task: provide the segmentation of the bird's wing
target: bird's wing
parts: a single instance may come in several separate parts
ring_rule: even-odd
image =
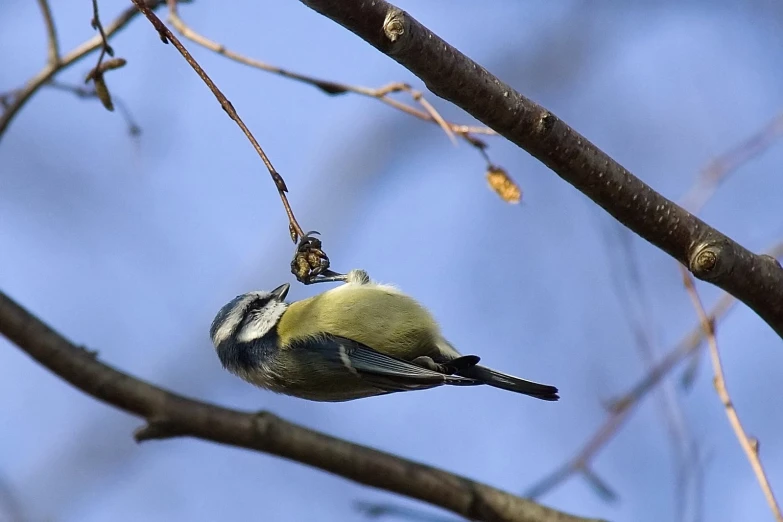
[[[329,335],[306,341],[298,341],[293,349],[317,350],[321,356],[336,364],[341,365],[373,386],[391,392],[424,389],[446,384],[455,385],[474,385],[480,382],[470,378],[448,375],[418,366],[407,361],[381,353],[363,344],[344,337]]]

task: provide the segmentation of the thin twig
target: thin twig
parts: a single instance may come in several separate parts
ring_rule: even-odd
[[[299,238],[304,237],[305,233],[297,221],[286,196],[287,189],[284,179],[276,170],[258,142],[238,114],[231,103],[177,38],[153,12],[145,4],[143,0],[131,0],[148,19],[159,34],[161,39],[165,43],[171,42],[191,67],[208,87],[229,117],[238,125],[257,153],[268,170],[277,189],[289,220],[289,230],[293,241],[297,242]]]
[[[100,35],[102,44],[95,70],[100,70],[102,62],[106,54],[113,57],[114,52],[111,46],[109,45],[107,36],[100,21],[98,4],[98,0],[92,0],[93,12],[93,18],[91,22],[92,27],[98,30]]]
[[[409,115],[439,125],[450,140],[456,144],[456,135],[479,152],[485,161],[487,170],[501,170],[503,174],[503,183],[518,188],[507,172],[493,164],[487,151],[487,144],[472,134],[498,135],[490,127],[460,125],[447,122],[421,92],[402,82],[394,82],[378,88],[369,88],[320,79],[290,71],[232,51],[222,44],[212,40],[197,32],[180,18],[177,1],[168,0],[169,18],[170,23],[183,37],[224,57],[245,65],[313,86],[330,95],[337,95],[349,92],[378,100]],[[406,92],[423,110],[418,109],[394,99],[389,94]],[[515,203],[519,201],[519,196],[506,197],[491,184],[492,188],[507,202]]]
[[[517,192],[518,187],[505,170],[493,164],[487,151],[487,144],[471,134],[498,135],[495,131],[487,127],[459,125],[446,121],[423,95],[423,93],[402,82],[394,82],[378,88],[369,88],[320,79],[290,71],[235,52],[225,46],[202,35],[186,24],[179,14],[177,2],[173,0],[168,0],[169,20],[174,28],[185,38],[222,56],[242,64],[316,87],[328,94],[333,95],[343,94],[349,92],[376,99],[405,113],[430,122],[438,124],[450,140],[456,144],[456,135],[479,152],[486,162],[486,170],[502,170],[504,184],[513,186]],[[406,92],[423,110],[417,109],[388,96],[399,92]],[[504,201],[514,203],[519,201],[519,196],[507,197],[490,184]]]
[[[92,82],[95,88],[96,95],[106,109],[110,111],[114,111],[114,105],[111,93],[105,80],[105,72],[108,70],[121,67],[126,64],[126,60],[121,58],[109,60],[104,63],[104,59],[105,55],[114,56],[114,50],[109,44],[100,19],[98,5],[98,0],[92,0],[93,12],[93,17],[91,21],[92,27],[98,30],[101,37],[102,44],[96,65],[87,75],[85,79],[85,83]]]
[[[689,190],[679,201],[682,206],[694,214],[698,214],[715,194],[720,185],[726,181],[746,163],[764,152],[774,144],[777,139],[783,135],[783,113],[781,113],[749,137],[736,144],[730,149],[708,163],[700,172]],[[695,379],[696,373],[700,365],[702,350],[695,351],[683,375],[681,381],[683,387],[688,388]]]
[[[611,440],[622,425],[627,413],[667,374],[683,359],[690,358],[693,362],[688,374],[693,373],[703,338],[703,332],[700,326],[696,326],[679,345],[656,365],[652,367],[644,378],[627,393],[615,401],[610,415],[591,438],[587,440],[577,454],[552,473],[546,476],[529,489],[525,495],[529,498],[539,498],[550,491],[575,474],[580,472],[590,464],[600,450]],[[742,163],[760,154],[772,145],[783,129],[783,114],[781,114],[748,139],[739,143],[732,149],[719,157],[702,170],[695,184],[682,199],[683,205],[696,212],[702,208],[714,194],[718,186],[740,167]],[[727,314],[736,302],[731,295],[725,294],[712,310],[710,316],[713,321],[717,321]],[[783,256],[783,242],[769,251],[769,255],[776,258]]]
[[[0,115],[0,142],[11,122],[28,100],[57,73],[79,61],[91,52],[102,46],[103,42],[99,34],[81,44],[62,57],[57,64],[48,64],[34,76],[28,80],[25,85],[0,98],[7,100],[3,107],[4,111]],[[129,23],[138,13],[137,7],[130,7],[123,12],[110,24],[104,28],[106,37],[110,38]],[[166,0],[148,0],[148,5],[151,9],[155,9],[164,4]]]
[[[583,519],[556,511],[472,480],[380,451],[332,437],[288,422],[268,412],[245,413],[190,399],[144,382],[100,362],[96,357],[70,342],[0,291],[0,332],[45,367],[74,386],[99,400],[147,421],[147,425],[136,432],[136,440],[187,436],[268,453],[305,464],[369,486],[393,492],[435,505],[472,520],[500,522],[588,522]]]
[[[719,397],[725,408],[726,414],[739,442],[747,457],[755,474],[760,486],[777,522],[783,522],[783,515],[778,505],[759,457],[759,443],[757,439],[749,437],[745,431],[729,394],[726,384],[715,333],[715,321],[706,314],[700,297],[689,273],[682,268],[683,282],[695,308],[708,343],[714,374],[713,384]]]
[[[47,51],[48,57],[47,62],[49,65],[56,66],[60,59],[59,43],[56,28],[48,1],[49,0],[38,0],[39,7],[43,16],[47,34]]]
[[[607,417],[594,433],[575,454],[554,471],[537,482],[524,493],[526,498],[537,499],[551,491],[572,476],[588,469],[596,456],[616,434],[627,418],[649,392],[684,359],[699,349],[705,338],[705,334],[700,324],[694,327],[679,343],[656,364],[650,368],[644,376],[622,396],[614,401]],[[708,314],[714,323],[724,318],[737,302],[735,298],[729,294],[724,294]],[[783,257],[783,241],[772,248],[767,254],[776,258]]]
[[[290,71],[238,53],[229,49],[224,45],[214,41],[198,33],[181,18],[175,1],[168,0],[169,18],[172,25],[182,36],[207,49],[236,62],[316,87],[329,94],[333,95],[348,92],[376,99],[407,114],[439,125],[454,143],[456,135],[466,139],[469,144],[481,150],[474,142],[468,139],[470,134],[498,135],[494,130],[484,126],[467,126],[447,122],[424,97],[422,93],[403,83],[392,83],[379,88],[369,88],[320,79]],[[412,99],[423,107],[422,111],[387,96],[397,92],[407,92]]]
[[[590,464],[599,451],[611,440],[622,425],[625,418],[658,383],[684,359],[699,349],[706,336],[700,325],[696,325],[677,345],[655,365],[651,367],[643,377],[624,394],[613,402],[609,415],[592,437],[587,440],[576,454],[556,470],[542,479],[529,489],[524,496],[533,499],[539,498]],[[729,294],[724,294],[710,311],[709,316],[714,323],[724,318],[733,308],[738,300]],[[777,258],[783,257],[783,241],[768,251],[768,255]]]

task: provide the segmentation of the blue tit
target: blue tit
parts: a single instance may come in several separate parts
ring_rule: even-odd
[[[557,388],[517,378],[479,365],[479,357],[472,355],[463,356],[442,336],[439,326],[427,309],[395,287],[374,283],[363,270],[353,270],[344,277],[345,284],[307,299],[290,303],[284,302],[290,286],[286,283],[269,292],[257,291],[238,296],[220,310],[211,325],[210,335],[222,365],[230,372],[250,383],[275,392],[315,401],[345,401],[396,392],[427,389],[443,385],[468,386],[484,384],[550,401],[559,400]]]

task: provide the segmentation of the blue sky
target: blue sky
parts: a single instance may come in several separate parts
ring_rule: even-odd
[[[499,138],[488,138],[492,160],[505,167],[523,188],[523,204],[507,206],[485,186],[482,158],[463,143],[455,148],[437,127],[403,115],[373,100],[349,95],[330,97],[311,87],[244,67],[186,43],[248,124],[289,186],[291,203],[304,228],[320,230],[335,269],[365,268],[375,279],[396,284],[431,308],[454,346],[501,370],[558,386],[563,400],[553,405],[493,389],[449,388],[335,404],[311,403],[255,389],[222,370],[208,338],[209,322],[220,307],[237,293],[293,282],[285,215],[266,170],[237,128],[171,46],[163,46],[147,21],[137,19],[111,43],[129,66],[106,77],[113,94],[125,103],[144,132],[134,141],[118,113],[53,89],[40,92],[17,117],[0,144],[0,288],[75,342],[100,351],[101,360],[163,387],[229,407],[272,411],[289,420],[520,493],[573,454],[605,418],[604,404],[638,380],[646,370],[614,283],[626,280],[621,237],[631,241],[648,304],[644,314],[660,355],[669,350],[697,321],[673,260],[618,225],[590,201],[523,151]],[[683,196],[708,161],[761,127],[783,109],[783,13],[771,2],[596,3],[476,2],[400,2],[427,26],[529,97],[549,108],[661,193],[674,200]],[[135,444],[130,434],[141,422],[79,393],[0,338],[0,419],[4,423],[0,478],[19,504],[25,520],[80,521],[260,519],[273,520],[365,520],[352,506],[355,500],[421,505],[274,457],[188,439]],[[370,87],[401,80],[423,90],[420,80],[346,31],[297,2],[236,1],[229,10],[207,0],[181,7],[182,17],[203,34],[247,55],[314,76]],[[577,476],[541,500],[550,506],[581,515],[642,522],[677,519],[674,452],[655,398],[650,396],[596,461],[593,468],[620,496],[615,503],[605,503]],[[666,382],[682,414],[682,425],[703,454],[701,499],[705,521],[773,519],[711,385],[712,372],[704,358],[690,393],[678,388],[679,370]],[[783,489],[783,421],[772,405],[783,361],[780,338],[748,309],[740,305],[718,329],[729,388],[748,431],[757,437],[773,488]],[[756,252],[783,238],[781,213],[783,145],[777,145],[736,172],[701,213],[706,221]],[[0,92],[15,87],[42,67],[46,56],[43,26],[35,3],[12,0],[0,5]],[[90,4],[52,3],[64,51],[92,36]],[[472,123],[464,113],[432,95],[428,98],[449,121]],[[57,78],[78,84],[95,59],[90,57]],[[128,2],[101,2],[103,21],[111,20]],[[298,299],[324,289],[294,285],[288,298]],[[715,288],[698,285],[708,307],[720,294]]]

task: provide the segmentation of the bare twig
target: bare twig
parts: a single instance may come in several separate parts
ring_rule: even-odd
[[[106,54],[113,57],[114,53],[113,48],[109,45],[107,35],[100,21],[98,4],[98,0],[92,0],[93,12],[93,17],[91,23],[92,27],[98,30],[101,38],[101,48],[95,69],[99,71],[104,58]]]
[[[191,67],[208,87],[229,117],[238,125],[257,153],[268,170],[277,189],[289,220],[289,230],[292,240],[296,243],[298,239],[304,237],[305,233],[297,221],[286,196],[288,191],[284,179],[276,170],[258,142],[236,111],[231,103],[177,38],[142,0],[131,0],[148,19],[159,34],[161,39],[165,43],[171,42]]]
[[[224,45],[210,39],[197,32],[184,21],[179,14],[176,1],[168,0],[169,19],[173,27],[184,37],[224,57],[242,64],[316,87],[328,94],[334,95],[348,92],[376,99],[405,113],[423,120],[438,124],[453,142],[455,134],[465,139],[471,145],[476,147],[475,143],[467,138],[471,133],[478,134],[496,135],[497,133],[488,127],[459,125],[445,121],[432,105],[424,98],[422,92],[412,89],[408,84],[395,82],[379,88],[371,88],[352,85],[320,79],[290,71],[238,53],[229,49]],[[405,92],[425,110],[420,110],[393,99],[388,95],[397,92]]]
[[[701,170],[691,188],[680,200],[680,204],[694,214],[698,214],[715,194],[720,185],[724,182],[744,164],[766,151],[783,133],[783,112],[749,137],[735,145],[730,149],[711,161]],[[686,390],[693,382],[700,363],[702,350],[695,351],[680,380]]]
[[[49,65],[56,66],[60,59],[59,43],[56,28],[48,1],[49,0],[38,0],[39,7],[43,16],[47,34],[47,51],[48,57],[47,62]]]
[[[439,37],[406,12],[382,0],[302,0],[306,5],[350,30],[421,78],[433,93],[455,104],[535,157],[591,199],[624,225],[686,266],[697,278],[710,282],[744,302],[783,337],[783,267],[774,259],[753,253],[655,191],[551,112],[521,94]]]
[[[85,83],[93,82],[96,96],[107,110],[114,111],[114,105],[111,93],[105,80],[105,74],[106,70],[117,68],[124,66],[126,61],[120,58],[110,60],[103,62],[105,55],[114,56],[114,50],[109,44],[102,24],[100,20],[98,5],[98,0],[92,0],[93,12],[93,17],[91,21],[92,27],[98,30],[101,37],[102,44],[96,65],[87,75],[85,79]]]
[[[747,162],[766,151],[783,133],[783,113],[772,120],[748,138],[738,143],[732,148],[707,164],[701,171],[692,187],[682,199],[680,204],[695,214],[699,212],[715,194],[718,187]],[[690,363],[683,376],[682,382],[686,387],[692,382],[699,362],[701,350],[695,350],[690,357]],[[636,282],[637,291],[635,295],[643,295],[639,291],[641,282]],[[631,268],[636,267],[637,263],[631,262],[624,265]],[[693,443],[688,446],[694,448]],[[626,305],[624,309],[630,309]],[[683,267],[679,265],[682,272]]]
[[[146,420],[148,425],[136,433],[136,440],[159,439],[180,436],[187,436],[268,453],[309,465],[363,484],[424,501],[470,519],[486,521],[553,522],[587,522],[583,519],[553,510],[491,487],[444,471],[326,435],[288,422],[268,412],[244,413],[193,400],[161,389],[101,363],[96,357],[73,344],[0,292],[0,332],[41,364],[76,387],[102,401]]]
[[[729,394],[726,384],[715,333],[715,320],[707,315],[690,274],[683,269],[683,281],[686,289],[696,310],[709,347],[714,374],[714,386],[719,397],[724,406],[729,421],[749,461],[761,488],[777,522],[783,522],[783,515],[778,505],[759,457],[759,443],[757,439],[749,437],[745,431]]]
[[[589,468],[594,458],[616,434],[632,412],[645,396],[658,385],[658,383],[684,359],[699,349],[705,338],[705,334],[700,324],[692,329],[673,349],[653,366],[648,371],[641,379],[624,394],[613,402],[609,415],[594,433],[575,454],[558,468],[529,488],[523,495],[528,498],[537,499],[548,493],[575,474],[579,474]],[[713,323],[723,319],[736,303],[736,299],[728,294],[724,294],[708,314]],[[767,254],[773,257],[783,257],[783,243],[774,246]]]
[[[447,122],[421,92],[404,83],[396,82],[377,88],[358,86],[320,79],[290,71],[241,54],[231,50],[221,43],[212,40],[197,32],[184,21],[179,14],[177,2],[173,0],[168,0],[169,20],[174,28],[185,38],[222,56],[239,63],[313,86],[330,95],[352,93],[376,99],[407,114],[439,125],[452,142],[456,144],[456,137],[460,138],[477,150],[485,160],[487,169],[497,168],[504,171],[504,178],[516,187],[516,183],[512,181],[509,175],[503,170],[493,164],[486,150],[487,144],[471,134],[498,135],[495,131],[487,127],[460,125]],[[399,92],[406,92],[423,110],[416,109],[389,96]],[[506,202],[517,202],[518,198],[508,198],[499,193]]]
[[[4,111],[0,115],[0,141],[15,116],[31,97],[57,73],[79,61],[91,52],[102,46],[103,42],[101,35],[96,36],[78,46],[62,57],[60,61],[56,64],[49,63],[23,86],[0,98],[4,98],[6,102],[3,107]],[[122,29],[139,13],[135,7],[129,7],[110,24],[104,28],[107,40]],[[155,9],[164,4],[166,0],[146,0],[150,9]]]

